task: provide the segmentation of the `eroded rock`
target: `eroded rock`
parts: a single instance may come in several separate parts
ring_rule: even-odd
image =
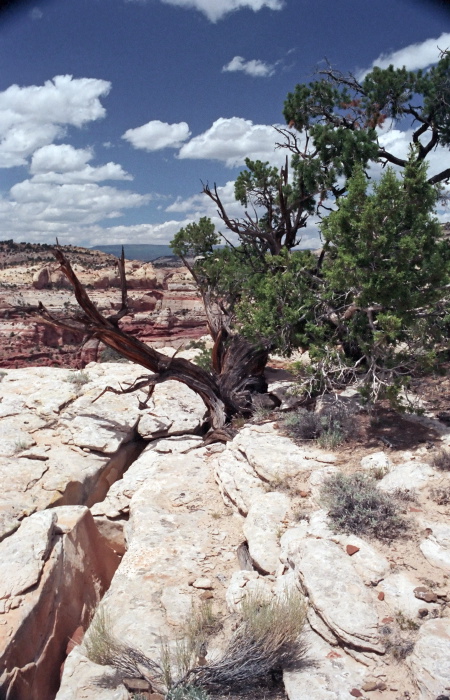
[[[351,645],[359,649],[384,653],[384,648],[378,633],[378,616],[372,599],[363,581],[357,573],[350,559],[337,544],[326,540],[315,540],[310,538],[300,542],[291,560],[299,577],[303,589],[315,610],[337,637],[345,644]]]

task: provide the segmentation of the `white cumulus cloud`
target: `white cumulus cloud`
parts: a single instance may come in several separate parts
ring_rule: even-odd
[[[284,6],[284,0],[161,0],[163,3],[188,9],[194,9],[201,12],[212,22],[216,22],[224,17],[228,14],[241,9],[250,9],[256,12],[264,8],[275,10],[281,10]],[[124,0],[127,2],[137,2],[145,5],[147,0]]]
[[[236,72],[240,71],[253,77],[271,77],[275,72],[275,64],[269,64],[257,59],[247,60],[240,56],[235,56],[231,61],[222,68],[222,72]]]
[[[224,162],[226,166],[231,167],[244,165],[246,157],[256,160],[261,160],[280,165],[284,162],[286,155],[285,149],[276,149],[276,143],[282,141],[281,137],[271,125],[255,124],[250,120],[237,117],[230,118],[218,118],[208,130],[192,139],[181,147],[178,157],[182,159],[212,159]]]
[[[60,184],[82,182],[100,182],[106,180],[129,180],[134,179],[118,164],[111,162],[95,168],[87,163],[93,158],[93,149],[76,149],[68,144],[51,144],[38,149],[32,156],[30,168],[30,172],[33,176],[32,182],[54,182]]]
[[[359,75],[359,79],[363,79],[368,72],[374,67],[387,68],[391,64],[396,68],[400,68],[405,67],[409,70],[423,69],[435,63],[439,60],[440,50],[444,50],[450,47],[450,32],[440,34],[440,37],[428,39],[422,42],[414,43],[394,52],[381,54],[373,63],[369,70],[362,71]]]
[[[75,79],[69,75],[62,75],[46,81],[44,85],[23,87],[12,85],[0,94],[0,166],[5,168],[27,164],[27,158],[39,148],[52,143],[54,139],[65,134],[65,126],[70,125],[80,127],[88,122],[104,117],[106,112],[100,101],[100,97],[104,97],[109,93],[111,85],[108,81],[86,78]]]
[[[155,151],[169,147],[174,148],[178,148],[190,135],[189,125],[185,122],[170,124],[157,120],[153,120],[141,126],[133,129],[129,129],[123,134],[122,138],[128,141],[135,148],[150,151]]]

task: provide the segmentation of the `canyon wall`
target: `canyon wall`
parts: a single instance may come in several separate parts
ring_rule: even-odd
[[[47,255],[36,256],[36,246],[22,251],[22,255],[9,253],[0,242],[0,368],[17,368],[29,366],[53,366],[82,368],[89,362],[109,358],[104,353],[105,348],[93,340],[83,343],[83,335],[50,326],[35,314],[29,315],[20,308],[41,303],[53,313],[68,316],[79,311],[70,285],[46,248]],[[177,347],[204,335],[207,331],[203,306],[188,270],[183,267],[160,268],[138,261],[126,261],[126,268],[131,314],[121,320],[123,330],[156,347],[168,346]],[[120,284],[115,257],[96,251],[68,247],[68,255],[77,274],[98,308],[107,315],[120,308]]]

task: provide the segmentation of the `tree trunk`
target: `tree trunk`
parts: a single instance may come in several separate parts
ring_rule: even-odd
[[[157,384],[170,380],[182,382],[201,397],[207,407],[212,431],[221,431],[234,414],[251,415],[252,409],[251,393],[264,391],[268,388],[263,375],[268,356],[268,349],[256,347],[239,335],[231,335],[224,329],[217,333],[213,352],[213,371],[208,372],[190,361],[174,356],[170,358],[120,329],[119,320],[128,313],[124,258],[123,250],[119,264],[122,292],[122,306],[118,313],[108,317],[103,316],[90,299],[59,245],[53,252],[61,265],[61,269],[72,284],[77,301],[84,314],[68,321],[56,317],[40,304],[38,308],[40,314],[48,323],[74,331],[82,331],[89,337],[94,337],[126,358],[150,371],[154,374],[138,381],[125,392],[148,387],[149,398]]]

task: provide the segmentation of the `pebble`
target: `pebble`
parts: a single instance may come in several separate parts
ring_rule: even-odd
[[[414,594],[417,599],[422,600],[426,602],[431,603],[437,602],[437,595],[432,591],[424,586],[419,586],[414,589]]]
[[[192,584],[193,587],[199,589],[212,589],[213,585],[210,579],[205,577],[201,577],[201,578],[196,579]]]
[[[360,548],[354,545],[348,544],[346,547],[346,551],[349,556],[352,556],[359,551],[360,551]]]

